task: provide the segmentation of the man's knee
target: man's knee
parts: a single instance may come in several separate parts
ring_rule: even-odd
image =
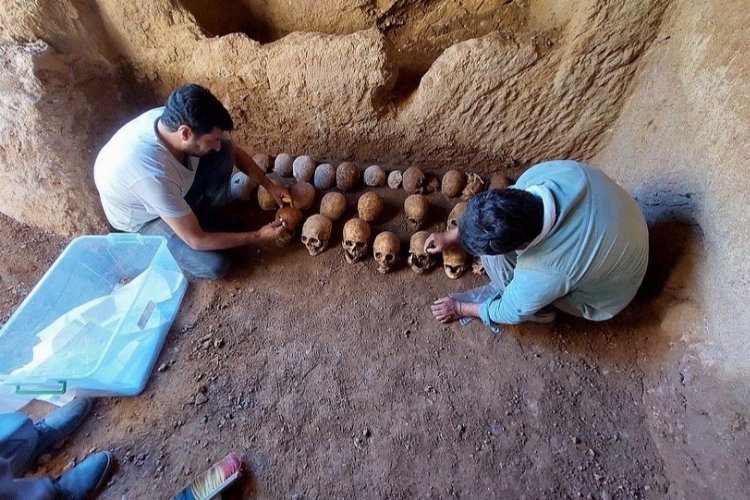
[[[196,280],[215,280],[225,278],[230,269],[230,263],[227,256],[218,252],[201,252],[202,254],[197,259],[193,259],[189,262],[180,262],[180,266],[187,275],[189,279]]]

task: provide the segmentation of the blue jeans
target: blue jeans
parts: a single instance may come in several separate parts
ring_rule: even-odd
[[[11,413],[9,414],[0,414],[0,498],[12,500],[45,500],[55,498],[56,494],[52,482],[49,478],[22,478],[24,473],[34,460],[37,446],[38,434],[32,421],[26,415],[19,413]]]
[[[225,231],[233,229],[219,213],[221,208],[227,203],[227,198],[234,162],[234,153],[230,141],[222,141],[221,149],[201,157],[193,183],[185,198],[193,209],[204,231]],[[230,265],[228,258],[222,251],[202,251],[193,249],[184,242],[162,219],[158,218],[146,224],[139,230],[139,234],[163,236],[167,239],[168,248],[180,267],[189,279],[220,279],[228,273]]]

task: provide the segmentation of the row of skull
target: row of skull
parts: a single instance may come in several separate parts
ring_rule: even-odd
[[[364,170],[364,184],[371,187],[382,187],[387,185],[393,189],[403,188],[407,194],[424,194],[439,190],[448,198],[460,196],[465,200],[486,189],[499,189],[507,187],[511,183],[510,179],[501,174],[494,174],[488,182],[476,173],[467,173],[454,169],[445,173],[441,180],[431,174],[426,174],[418,167],[409,167],[403,173],[399,170],[393,170],[387,173],[378,165],[371,165]],[[312,183],[317,189],[326,190],[335,186],[342,192],[352,191],[358,187],[360,180],[360,168],[355,162],[343,162],[336,167],[329,163],[317,164],[308,154],[294,158],[289,154],[281,153],[272,160],[271,156],[263,153],[254,155],[253,160],[266,172],[272,171],[282,177],[294,177],[298,183]],[[232,196],[236,199],[249,199],[251,191],[257,187],[243,172],[238,172],[233,176],[230,188]]]
[[[344,224],[342,245],[346,261],[351,264],[365,259],[370,252],[369,244],[372,232],[370,224],[359,218],[352,218]],[[333,224],[325,215],[316,214],[309,217],[303,226],[301,240],[311,255],[318,255],[328,248]],[[380,273],[388,273],[398,264],[401,251],[401,242],[399,237],[391,231],[384,231],[377,234],[372,244],[372,255]],[[418,231],[412,235],[410,239],[407,263],[412,270],[421,275],[436,266],[437,260],[436,256],[425,251],[425,243],[430,233],[426,231]],[[453,279],[459,278],[467,269],[467,254],[462,247],[455,245],[445,250],[442,255],[443,267],[447,276]],[[475,273],[484,272],[480,261],[476,258],[471,266]]]

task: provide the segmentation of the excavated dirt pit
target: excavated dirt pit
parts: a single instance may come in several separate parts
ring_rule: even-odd
[[[653,337],[656,310],[642,297],[613,321],[597,325],[564,316],[551,326],[526,325],[506,328],[497,336],[476,321],[465,327],[439,324],[431,316],[428,303],[450,291],[478,286],[487,279],[469,274],[457,281],[449,280],[439,268],[421,277],[403,265],[391,274],[379,275],[372,259],[353,265],[346,264],[340,247],[342,222],[337,224],[331,248],[315,258],[298,242],[290,248],[240,249],[233,252],[234,268],[228,280],[192,283],[173,327],[145,392],[140,397],[100,399],[95,414],[40,473],[57,471],[95,449],[114,450],[118,467],[102,498],[164,498],[231,450],[243,454],[247,474],[227,498],[343,498],[358,492],[367,497],[455,497],[472,498],[612,496],[662,497],[669,485],[646,423],[639,356],[658,357]],[[65,240],[3,219],[2,271],[4,291],[0,310],[6,317],[65,245]],[[387,200],[383,223],[372,228],[396,230],[406,244],[408,233],[401,207],[405,193],[384,188],[378,190]],[[432,193],[432,229],[439,227],[454,202]],[[254,208],[252,213],[258,224],[270,216]],[[41,416],[47,405],[39,403],[32,410]],[[351,205],[362,191],[349,195]]]
[[[112,449],[118,465],[102,499],[166,498],[230,451],[240,452],[246,464],[244,478],[225,498],[749,498],[750,440],[747,377],[747,226],[745,174],[748,161],[746,7],[740,2],[599,1],[369,0],[240,0],[217,7],[197,0],[0,2],[0,57],[8,69],[0,79],[0,263],[0,323],[8,317],[74,235],[105,231],[90,170],[98,150],[123,122],[160,103],[177,86],[190,81],[206,85],[223,101],[236,121],[233,139],[250,150],[359,161],[376,160],[435,173],[452,168],[517,177],[526,167],[549,158],[583,159],[601,168],[635,195],[650,223],[651,253],[647,280],[633,303],[612,321],[595,323],[562,316],[552,325],[509,326],[496,335],[480,324],[442,326],[432,318],[428,304],[449,292],[479,286],[486,278],[470,275],[452,282],[439,269],[420,277],[404,266],[389,275],[379,275],[372,260],[348,266],[340,248],[342,222],[336,223],[331,249],[314,258],[301,246],[233,249],[233,270],[226,280],[192,283],[144,393],[137,397],[100,399],[93,417],[33,474],[57,474],[96,449]],[[380,190],[389,203],[383,222],[373,228],[400,233],[404,256],[409,236],[402,213],[403,191]],[[454,202],[433,193],[431,229],[439,227]],[[247,203],[247,220],[258,227],[272,216]],[[41,417],[50,407],[37,401],[27,409]],[[349,195],[351,216],[361,190]]]

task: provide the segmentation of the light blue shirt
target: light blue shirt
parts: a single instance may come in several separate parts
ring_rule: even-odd
[[[596,168],[572,161],[552,161],[539,164],[526,171],[517,181],[515,188],[524,189],[537,185],[548,189],[554,198],[557,216],[549,233],[534,245],[519,253],[512,279],[501,293],[484,301],[479,308],[480,317],[485,324],[516,324],[527,320],[540,309],[560,299],[580,312],[581,316],[596,321],[610,319],[624,308],[633,298],[643,279],[648,261],[648,230],[643,214],[634,199],[622,188]]]

